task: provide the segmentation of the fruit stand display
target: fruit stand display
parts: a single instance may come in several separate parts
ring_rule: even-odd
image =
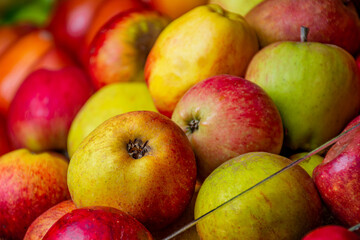
[[[0,239],[146,239],[209,240],[213,239],[360,240],[360,2],[356,0],[173,0],[2,0],[0,4]]]

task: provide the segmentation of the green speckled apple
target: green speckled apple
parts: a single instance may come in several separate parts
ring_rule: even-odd
[[[349,121],[357,115],[360,109],[360,74],[353,56],[341,48],[334,45],[330,45],[313,42],[296,42],[286,41],[271,44],[257,53],[249,64],[245,78],[256,83],[266,91],[274,101],[280,112],[285,130],[285,138],[284,145],[293,150],[301,149],[305,151],[310,151],[339,134]]]
[[[319,224],[322,206],[321,201],[311,177],[299,166],[295,166],[241,196],[226,206],[203,219],[196,226],[201,239],[247,239],[256,240],[265,239],[270,240],[277,239],[299,239],[306,233]],[[222,164],[205,180],[200,189],[195,205],[195,218],[199,217],[279,170],[290,164],[291,160],[278,155],[262,152],[254,152],[241,155]]]

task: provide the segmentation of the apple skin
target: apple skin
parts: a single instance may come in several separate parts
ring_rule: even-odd
[[[50,152],[44,152],[39,154],[33,153],[26,149],[19,149],[3,155],[0,160],[0,237],[12,239],[22,239],[31,223],[41,214],[54,205],[70,198],[69,192],[67,186],[66,179],[68,164],[67,158],[59,154]]]
[[[172,19],[175,19],[179,17],[194,8],[198,6],[207,4],[208,0],[174,0],[170,1],[166,0],[142,0],[151,6],[152,8],[169,17]]]
[[[283,141],[283,129],[281,117],[274,103],[268,95],[258,86],[252,82],[239,77],[228,75],[218,75],[199,82],[187,91],[177,104],[172,116],[172,120],[180,126],[187,135],[189,139],[196,156],[198,169],[198,175],[200,179],[204,179],[216,168],[224,162],[241,154],[249,152],[261,151],[279,154],[281,150]],[[198,121],[197,129],[191,129],[191,121]]]
[[[306,233],[320,224],[322,204],[311,177],[299,166],[295,166],[239,197],[231,203],[208,216],[197,223],[197,230],[201,239],[269,239],[299,239]],[[290,164],[291,160],[276,154],[261,152],[253,152],[240,155],[222,164],[208,176],[201,186],[195,205],[195,219],[199,217],[274,173]]]
[[[33,151],[56,150],[66,150],[68,132],[73,119],[82,106],[94,91],[90,81],[83,71],[76,67],[69,67],[59,70],[53,70],[41,69],[30,74],[20,87],[15,96],[10,106],[8,116],[8,131],[11,141],[16,148],[20,148],[25,147]]]
[[[143,82],[129,82],[127,83],[116,83],[110,84],[100,89],[91,96],[82,107],[72,122],[71,125],[68,136],[67,145],[67,151],[70,158],[71,158],[77,148],[86,136],[104,121],[116,115],[132,111],[138,111],[142,110],[153,111],[157,111],[152,100],[146,84]]]
[[[341,221],[348,226],[352,226],[360,222],[360,153],[359,149],[360,139],[360,129],[357,128],[336,142],[330,149],[325,156],[323,163],[319,165],[314,169],[313,176],[314,181],[323,200],[334,215]],[[360,122],[360,116],[358,116],[349,123],[344,130],[345,131]]]
[[[108,207],[91,207],[87,208],[76,209],[66,214],[57,221],[44,236],[43,240],[75,239],[110,239],[119,240],[126,239],[143,240],[147,239],[151,240],[153,239],[149,231],[133,217],[117,209]]]
[[[41,68],[56,70],[69,66],[73,66],[74,62],[61,50],[56,46],[50,33],[44,30],[34,30],[24,35],[8,47],[8,49],[0,56],[0,113],[6,116],[8,111],[9,106],[20,86],[30,73]]]
[[[210,0],[209,3],[212,4],[218,4],[225,9],[231,12],[233,12],[241,15],[244,16],[253,8],[261,2],[265,0]]]
[[[157,112],[145,111],[134,111],[115,116],[102,123],[84,139],[71,158],[68,173],[68,187],[73,200],[77,207],[83,207],[99,205],[113,207],[130,214],[151,230],[156,230],[162,228],[176,220],[183,212],[189,203],[194,192],[196,180],[196,160],[189,141],[181,128],[168,118]],[[142,149],[146,149],[143,155],[139,154],[137,159],[131,157],[129,153],[135,153]],[[139,142],[139,147],[130,145],[135,142]],[[143,147],[147,140],[146,147]]]
[[[302,25],[311,28],[308,37],[308,41],[338,45],[354,55],[360,48],[360,19],[352,3],[345,4],[343,0],[320,0],[316,1],[310,0],[267,0],[254,7],[245,17],[248,22],[256,31],[260,42],[260,46],[264,47],[274,42],[283,41],[300,41],[299,29]]]
[[[160,33],[168,24],[169,20],[155,11],[151,10],[134,10],[121,13],[114,17],[101,28],[90,46],[89,61],[88,68],[95,86],[98,89],[110,83],[119,82],[140,81],[144,82],[144,68],[146,59],[155,41]]]
[[[245,78],[257,84],[265,90],[274,101],[281,115],[285,131],[284,145],[292,150],[310,151],[339,134],[346,125],[350,121],[360,112],[360,73],[353,58],[349,53],[337,46],[313,42],[295,42],[285,41],[271,44],[257,53],[249,64]]]
[[[51,17],[47,27],[53,34],[57,44],[65,48],[73,53],[73,57],[76,58],[85,65],[87,57],[88,47],[94,36],[101,26],[116,14],[134,8],[141,8],[143,5],[139,0],[123,0],[119,1],[115,0],[65,0],[63,1],[58,1],[54,9],[54,13]]]
[[[334,225],[327,225],[315,229],[306,235],[302,240],[360,240],[359,236],[353,232],[349,231],[349,230],[342,226]]]
[[[29,228],[28,228],[23,240],[38,240],[43,239],[44,236],[53,224],[61,218],[61,217],[75,209],[76,209],[76,207],[72,200],[66,200],[64,201],[59,203],[46,211],[34,220],[31,224]]]
[[[316,154],[310,157],[311,158],[306,159],[299,163],[299,167],[300,165],[312,178],[313,171],[315,167],[322,163],[324,159],[322,156]],[[307,152],[300,152],[302,153],[297,153],[290,156],[289,159],[294,161],[299,159],[307,155],[309,153]]]
[[[197,7],[171,22],[158,37],[147,59],[145,67],[145,78],[149,88],[150,93],[159,112],[170,117],[177,103],[186,91],[198,82],[210,77],[221,74],[229,74],[239,76],[243,76],[247,66],[253,56],[258,50],[258,41],[254,30],[250,27],[242,16],[233,13],[227,12],[217,5],[207,5]]]
[[[13,150],[7,131],[7,128],[6,117],[5,117],[0,114],[0,156],[4,155],[4,154],[9,152]]]

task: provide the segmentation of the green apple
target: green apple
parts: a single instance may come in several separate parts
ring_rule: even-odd
[[[253,240],[262,239],[301,239],[302,236],[320,224],[322,204],[311,177],[299,166],[294,166],[248,192],[204,218],[197,223],[197,230],[201,239],[249,239]],[[291,160],[279,155],[263,152],[250,152],[236,157],[224,163],[211,173],[201,186],[195,205],[195,218],[198,218],[211,210],[291,163]]]
[[[353,56],[338,46],[312,42],[300,42],[284,41],[274,43],[264,48],[256,54],[250,63],[245,78],[256,83],[266,91],[274,101],[280,112],[285,130],[285,138],[284,145],[293,150],[301,149],[305,151],[310,151],[339,134],[349,121],[357,115],[360,109],[360,74]]]
[[[258,4],[264,0],[210,0],[209,3],[214,4],[218,4],[225,9],[231,12],[233,12],[241,15],[244,16],[253,8]]]
[[[324,158],[321,156],[316,154],[306,159],[299,163],[299,167],[300,165],[312,178],[312,174],[315,167],[321,163],[322,163]],[[295,161],[307,155],[309,153],[307,152],[301,152],[303,153],[298,153],[290,156],[290,159]]]
[[[77,114],[71,125],[68,136],[67,149],[69,156],[71,157],[84,138],[99,125],[106,120],[116,115],[132,111],[145,110],[152,111],[156,111],[155,107],[145,83],[135,82],[131,82],[129,83],[116,83],[105,86],[92,95]]]

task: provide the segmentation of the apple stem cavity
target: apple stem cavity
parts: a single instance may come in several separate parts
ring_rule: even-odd
[[[193,119],[189,122],[188,127],[188,128],[192,134],[194,132],[197,130],[198,130],[199,126],[199,122],[201,122],[197,119]]]
[[[148,139],[143,145],[143,141],[141,139],[135,138],[134,141],[129,140],[129,142],[127,145],[127,149],[128,153],[131,157],[135,159],[139,159],[144,156],[149,152],[150,148],[147,144],[148,144]]]
[[[301,26],[301,34],[300,36],[301,42],[307,42],[308,35],[309,31],[309,28],[304,26]]]

